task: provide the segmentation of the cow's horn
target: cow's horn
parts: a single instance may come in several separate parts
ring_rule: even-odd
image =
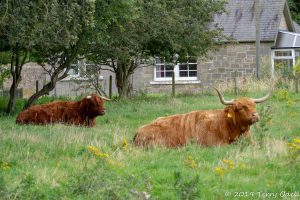
[[[87,96],[86,99],[91,99],[91,96]]]
[[[218,89],[214,87],[214,88],[217,92],[219,97],[222,104],[227,105],[233,105],[234,100],[230,100],[230,101],[225,100],[223,96],[219,91]]]
[[[252,98],[252,100],[256,103],[261,103],[267,100],[271,95],[271,91],[269,91],[268,94],[261,98],[255,99]]]
[[[101,99],[102,97],[102,99],[107,101],[111,101],[112,100],[103,96],[100,96]]]

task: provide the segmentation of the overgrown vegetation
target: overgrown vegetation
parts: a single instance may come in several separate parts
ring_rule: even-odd
[[[264,195],[272,193],[278,197],[292,198],[287,194],[294,195],[299,195],[300,182],[299,165],[300,103],[299,95],[287,90],[275,90],[272,97],[266,102],[257,106],[262,119],[251,129],[256,144],[251,144],[242,138],[236,144],[219,147],[200,147],[192,142],[182,148],[177,149],[155,148],[142,149],[132,146],[131,142],[137,128],[160,116],[171,115],[177,113],[184,113],[194,110],[223,108],[216,95],[180,95],[175,98],[162,95],[145,95],[127,100],[120,100],[106,103],[107,114],[97,118],[97,125],[93,128],[78,127],[61,125],[37,126],[16,126],[15,121],[16,115],[0,115],[0,195],[2,199],[150,199],[232,199],[236,198],[251,199],[262,199]],[[245,95],[253,97],[261,96],[266,89],[253,91],[249,89]],[[18,100],[16,109],[21,109],[24,102]],[[39,103],[53,101],[54,99],[43,98]],[[225,92],[226,97],[230,99],[235,97],[229,92]],[[1,110],[5,101],[1,99]]]

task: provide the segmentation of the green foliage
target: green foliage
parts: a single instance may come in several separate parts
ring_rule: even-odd
[[[0,88],[4,87],[3,86],[3,82],[4,84],[5,79],[9,78],[10,74],[10,71],[7,66],[1,65],[0,63]]]
[[[183,178],[181,173],[179,172],[175,172],[174,175],[175,181],[174,186],[178,193],[179,197],[179,199],[189,200],[190,199],[196,199],[201,197],[200,194],[198,187],[199,189],[199,183],[200,179],[198,175],[197,176],[192,178],[188,177],[189,178]]]
[[[272,124],[273,110],[271,106],[263,106],[265,105],[261,106],[258,112],[260,116],[260,119],[258,123],[254,125],[256,132],[257,132],[259,137],[258,137],[261,142],[263,142],[263,140],[267,138],[269,129]]]
[[[11,59],[11,52],[7,51],[0,51],[0,65],[3,66],[1,65],[6,65],[10,63]]]
[[[291,12],[292,18],[293,20],[299,24],[300,24],[300,5],[298,0],[288,0],[288,4]]]

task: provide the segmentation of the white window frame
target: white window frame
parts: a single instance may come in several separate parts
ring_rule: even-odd
[[[175,67],[175,81],[176,79],[179,80],[197,80],[198,78],[198,68],[197,63],[193,63],[187,62],[189,63],[180,63],[180,64],[178,63]],[[189,75],[190,70],[191,71],[195,71],[197,72],[197,76],[193,77],[182,77],[178,76],[180,75],[180,71],[179,67],[180,67],[179,65],[182,64],[187,64],[188,66],[187,65],[188,69],[183,71],[187,71]],[[196,64],[196,70],[191,70],[189,69],[189,65],[194,65],[192,64]]]
[[[156,77],[156,73],[157,71],[156,67],[159,66],[165,66],[168,64],[164,63],[158,63],[160,64],[155,64],[154,69],[154,80],[157,81],[168,81],[172,80],[172,77]]]
[[[293,67],[296,64],[295,49],[274,49],[271,51],[272,63],[272,76],[274,76],[275,68],[275,60],[293,60]],[[275,53],[279,51],[283,52],[285,51],[289,51],[291,52],[291,56],[275,56]],[[293,72],[294,74],[294,69]]]
[[[69,74],[70,71],[68,72],[68,76],[64,79],[63,80],[87,80],[89,79],[81,74],[81,70],[87,71],[86,70],[87,66],[91,65],[95,65],[94,64],[90,64],[86,63],[87,62],[82,63],[82,67],[80,67],[80,63],[78,60],[76,65],[75,63],[70,65],[73,66],[78,66],[79,68],[78,73],[76,74]],[[104,78],[102,75],[98,78],[101,80],[105,79]],[[73,69],[69,69],[71,70]]]
[[[174,66],[174,70],[173,68],[175,75],[175,81],[193,81],[198,80],[198,67],[195,69],[197,70],[189,70],[189,68],[188,67],[187,72],[191,71],[195,71],[197,72],[197,76],[193,77],[180,77],[180,73],[179,66],[180,63],[178,63]],[[171,81],[172,79],[172,77],[158,77],[156,76],[157,72],[157,71],[156,67],[160,65],[166,65],[166,63],[156,63],[154,67],[154,81]],[[181,63],[184,64],[195,64],[197,65],[197,63]]]
[[[80,70],[79,68],[77,73],[72,73],[70,72],[75,71],[71,68],[68,72],[68,77],[71,78],[79,78],[80,76]],[[78,63],[71,64],[71,66],[79,67],[79,61],[76,62]]]

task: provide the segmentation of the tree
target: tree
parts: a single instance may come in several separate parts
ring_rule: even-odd
[[[300,24],[300,4],[298,0],[288,0],[288,4],[291,12],[292,18],[293,20],[299,24]]]
[[[9,51],[10,53],[10,73],[12,77],[12,84],[10,88],[10,96],[6,112],[10,114],[14,111],[15,105],[16,90],[21,80],[21,73],[23,65],[28,61],[29,50],[33,43],[32,33],[31,29],[35,23],[35,19],[34,14],[37,11],[35,5],[31,1],[27,0],[9,0],[11,1],[1,2],[0,7],[0,25],[0,32],[1,44],[4,44],[5,48],[0,50]]]
[[[38,22],[35,27],[34,32],[35,37],[37,37],[39,42],[35,44],[32,53],[35,58],[49,75],[51,80],[46,84],[36,93],[31,96],[25,104],[24,109],[28,107],[41,96],[46,94],[53,90],[57,82],[67,77],[68,73],[71,68],[71,64],[76,62],[84,54],[85,44],[86,44],[85,39],[90,33],[91,28],[93,25],[94,5],[95,1],[75,0],[70,0],[62,1],[50,0],[43,3],[43,6],[37,14]]]
[[[159,56],[164,57],[168,60],[172,60],[175,54],[179,54],[179,60],[188,54],[196,56],[203,56],[210,50],[215,49],[217,43],[223,39],[222,30],[216,26],[211,26],[213,15],[224,11],[224,7],[225,1],[215,1],[211,0],[207,1],[200,0],[192,1],[171,0],[167,1],[153,0],[154,1],[139,0],[123,1],[114,0],[107,2],[98,2],[96,5],[96,22],[95,33],[99,33],[106,31],[109,33],[109,37],[104,40],[97,40],[98,35],[96,34],[87,57],[96,63],[102,63],[109,66],[116,76],[116,84],[120,98],[126,98],[131,92],[130,78],[136,68],[140,66],[141,62],[151,56]],[[108,7],[116,8],[111,11],[115,21],[110,21],[106,29],[102,29],[97,26],[103,22],[103,18],[99,18],[99,13],[103,14],[103,10]]]

